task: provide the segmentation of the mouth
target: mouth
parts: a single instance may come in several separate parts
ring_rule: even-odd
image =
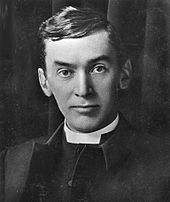
[[[70,107],[76,111],[76,112],[81,113],[83,114],[84,112],[84,114],[94,112],[99,109],[99,105],[75,105],[77,106],[72,106]]]

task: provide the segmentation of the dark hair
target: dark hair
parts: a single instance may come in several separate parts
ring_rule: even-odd
[[[105,30],[108,34],[108,35],[110,42],[114,47],[118,58],[118,62],[121,67],[124,61],[125,63],[125,58],[124,49],[119,38],[116,30],[114,26],[108,21],[104,15],[100,13],[89,8],[75,8],[70,6],[65,8],[51,17],[41,24],[39,29],[40,51],[40,58],[41,66],[45,71],[45,44],[44,40],[47,39],[51,39],[49,40],[55,41],[68,38],[80,38],[91,34],[101,30]]]

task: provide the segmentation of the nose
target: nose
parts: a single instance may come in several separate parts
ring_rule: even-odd
[[[92,94],[93,90],[91,81],[90,77],[91,76],[87,74],[89,73],[84,72],[80,72],[77,77],[76,79],[76,83],[74,91],[75,95],[81,97],[86,97]]]

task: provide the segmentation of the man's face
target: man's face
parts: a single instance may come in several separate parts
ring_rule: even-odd
[[[109,41],[107,32],[103,31],[100,31],[86,37],[71,39],[64,39],[57,41],[45,40],[46,48],[46,83],[44,92],[49,96],[51,92],[53,94],[60,109],[67,121],[68,126],[74,131],[85,132],[91,132],[100,129],[113,121],[117,112],[117,87],[120,77],[120,71],[117,62],[115,50]],[[45,72],[39,70],[39,76],[43,77]],[[47,89],[49,93],[46,93]]]

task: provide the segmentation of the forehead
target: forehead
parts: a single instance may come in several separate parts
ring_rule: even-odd
[[[49,39],[45,40],[45,44],[46,60],[51,60],[51,61],[56,59],[65,62],[73,63],[78,61],[80,62],[84,61],[101,56],[102,55],[106,55],[112,58],[115,56],[115,50],[114,48],[109,41],[108,33],[107,32],[103,30],[84,37],[78,38],[71,38],[59,40],[57,41],[53,41]]]

